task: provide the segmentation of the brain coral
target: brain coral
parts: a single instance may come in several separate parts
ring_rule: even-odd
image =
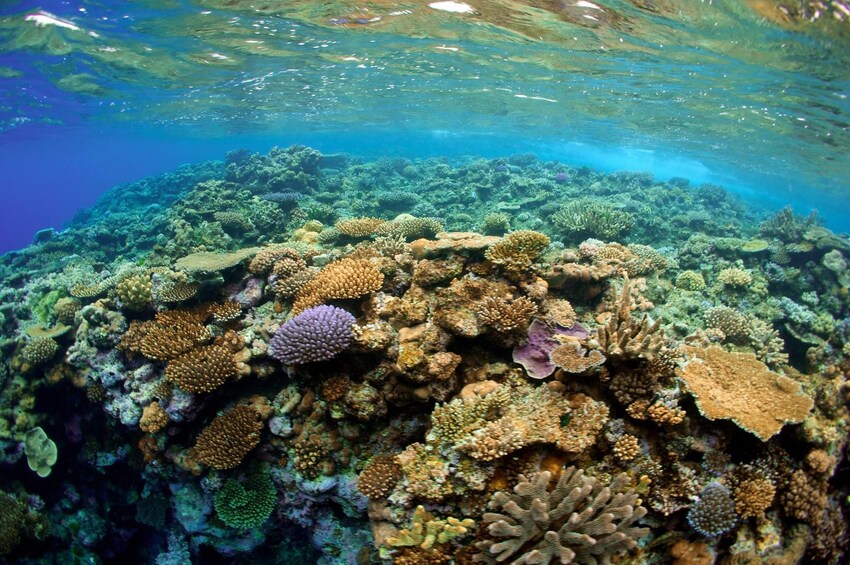
[[[257,473],[240,483],[233,479],[228,479],[216,494],[214,500],[214,504],[217,516],[228,526],[238,529],[257,528],[263,525],[270,516],[277,502],[277,493],[273,482],[267,473]]]
[[[355,322],[355,317],[343,309],[332,306],[322,305],[304,311],[282,325],[271,340],[268,351],[270,356],[288,365],[293,365],[328,360],[349,347],[353,338],[352,329]]]
[[[684,345],[685,352],[694,358],[684,366],[676,369],[676,374],[684,382],[696,401],[700,412],[708,419],[730,419],[743,429],[750,432],[765,441],[780,431],[784,423],[800,423],[806,418],[813,405],[813,400],[802,391],[799,383],[789,378],[772,372],[752,354],[732,353],[715,346],[705,349]]]
[[[238,405],[216,417],[200,434],[190,454],[200,462],[219,470],[230,469],[238,466],[247,454],[259,443],[261,430],[263,426],[260,413],[249,405]]]
[[[300,288],[297,294],[292,310],[296,314],[331,299],[354,299],[371,292],[377,291],[383,283],[383,275],[370,261],[363,259],[345,258],[327,265],[315,277]]]
[[[626,474],[618,475],[608,486],[593,477],[585,476],[582,470],[571,467],[563,470],[555,486],[550,490],[551,473],[547,471],[537,473],[526,479],[522,474],[512,493],[498,491],[487,505],[492,511],[482,515],[490,538],[475,544],[481,552],[474,557],[477,561],[490,564],[506,562],[517,563],[587,563],[610,562],[612,557],[635,547],[639,539],[648,533],[649,529],[632,526],[647,513],[637,494],[628,487],[630,480]]]

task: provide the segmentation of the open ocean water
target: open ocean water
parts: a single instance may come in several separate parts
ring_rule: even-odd
[[[0,9],[0,563],[282,563],[295,564],[648,563],[846,563],[850,552],[850,237],[850,4],[837,0],[531,0],[278,2],[257,0],[8,1]]]

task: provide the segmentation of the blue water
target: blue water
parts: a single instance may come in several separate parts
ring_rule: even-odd
[[[222,158],[228,150],[241,147],[264,152],[274,145],[307,144],[326,152],[405,156],[478,155],[491,157],[521,152],[605,170],[643,170],[665,179],[674,176],[719,184],[770,210],[790,204],[802,213],[817,207],[828,228],[850,231],[849,54],[846,25],[837,29],[817,23],[785,29],[732,1],[679,7],[658,3],[651,12],[619,2],[603,3],[594,13],[619,14],[605,24],[577,25],[591,20],[564,8],[534,25],[496,10],[500,2],[483,2],[478,15],[456,15],[417,5],[363,9],[380,20],[369,24],[338,24],[356,11],[354,2],[302,3],[260,11],[221,2],[61,3],[5,2],[0,9],[0,189],[4,205],[0,211],[0,252],[25,246],[38,229],[57,228],[116,184],[167,171],[183,163]],[[32,18],[40,9],[56,19],[46,25]]]

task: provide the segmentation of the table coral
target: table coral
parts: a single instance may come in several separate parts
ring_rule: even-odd
[[[730,419],[743,429],[766,441],[781,430],[784,424],[802,422],[809,413],[813,405],[812,399],[802,392],[800,384],[787,377],[772,372],[752,354],[731,353],[714,346],[707,349],[685,346],[684,351],[693,358],[684,366],[677,369],[676,374],[685,384],[695,399],[702,415],[709,419]]]
[[[638,540],[649,533],[649,529],[633,525],[647,513],[636,493],[629,488],[630,480],[626,474],[619,475],[609,484],[588,476],[580,469],[570,467],[565,469],[555,485],[550,488],[552,476],[548,470],[527,477],[521,476],[512,492],[500,491],[494,494],[487,507],[492,511],[484,514],[483,519],[489,539],[477,542],[477,561],[490,564],[500,563],[509,560],[514,563],[584,563],[609,562],[611,558],[636,547]]]

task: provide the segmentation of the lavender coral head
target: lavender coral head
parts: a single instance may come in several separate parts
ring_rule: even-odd
[[[355,322],[355,317],[341,308],[325,305],[321,305],[306,310],[283,324],[270,341],[268,352],[270,356],[288,365],[294,365],[331,359],[350,346],[352,339],[352,327]]]

